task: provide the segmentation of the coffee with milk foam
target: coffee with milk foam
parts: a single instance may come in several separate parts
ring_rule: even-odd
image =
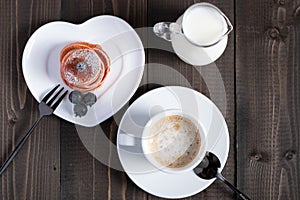
[[[199,131],[195,124],[190,120],[184,117],[177,115],[172,115],[160,119],[152,125],[150,130],[151,136],[148,141],[148,149],[155,161],[161,165],[171,168],[180,168],[185,166],[192,162],[197,155],[200,149],[201,143],[201,139]]]

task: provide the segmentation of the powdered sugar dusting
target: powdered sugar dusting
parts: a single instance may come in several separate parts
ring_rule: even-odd
[[[79,50],[74,50],[68,58],[67,60],[67,64],[70,64],[76,66],[78,62],[78,60],[82,61],[82,58],[84,58],[84,62],[88,65],[87,66],[92,68],[92,73],[96,73],[99,69],[99,66],[101,61],[100,59],[95,52],[93,52],[87,49],[77,49]]]
[[[61,51],[61,55],[60,59],[61,67],[60,71],[62,78],[67,85],[74,89],[81,91],[90,91],[100,87],[104,80],[110,70],[110,60],[108,55],[102,49],[100,45],[91,44],[84,42],[76,42],[68,45]]]

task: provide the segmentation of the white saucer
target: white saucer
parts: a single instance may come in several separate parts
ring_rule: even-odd
[[[214,45],[209,47],[199,47],[192,44],[181,34],[173,34],[172,37],[172,45],[175,52],[177,56],[181,58],[184,61],[192,65],[197,66],[201,66],[209,64],[215,61],[222,55],[226,48],[228,39],[228,36],[225,36],[221,41]],[[177,19],[176,23],[180,25],[183,17],[182,16]]]
[[[227,160],[229,149],[229,135],[227,126],[224,118],[219,110],[213,102],[199,92],[188,88],[175,86],[163,87],[151,91],[138,98],[126,111],[120,123],[117,138],[117,145],[119,157],[123,168],[134,183],[147,192],[159,197],[170,198],[182,198],[190,196],[200,192],[209,186],[215,179],[209,180],[203,180],[196,176],[192,171],[179,174],[169,174],[158,170],[148,162],[142,153],[140,139],[143,128],[149,119],[158,112],[168,109],[181,109],[186,113],[190,114],[201,121],[207,133],[207,142],[208,150],[218,156],[221,162],[221,171]]]
[[[22,63],[24,77],[29,89],[36,100],[40,102],[43,96],[55,86],[59,83],[69,90],[73,90],[65,85],[60,76],[60,65],[59,58],[61,49],[69,43],[80,41],[88,42],[96,44],[100,44],[110,57],[112,62],[111,69],[103,85],[93,92],[97,97],[97,102],[89,111],[87,115],[81,118],[73,116],[72,105],[66,97],[55,112],[53,113],[68,121],[84,126],[95,126],[110,117],[120,109],[131,98],[138,87],[142,77],[144,69],[145,59],[144,49],[139,37],[130,25],[122,19],[113,16],[103,15],[91,19],[81,24],[77,25],[61,21],[49,23],[39,28],[29,39],[24,50]]]

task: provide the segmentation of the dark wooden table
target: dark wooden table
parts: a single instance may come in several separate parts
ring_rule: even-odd
[[[225,86],[227,103],[225,116],[230,132],[230,151],[223,175],[254,199],[261,200],[300,200],[300,194],[300,70],[300,0],[209,0],[228,15],[234,26],[234,30],[230,35],[228,45],[224,54],[216,62]],[[80,1],[76,0],[46,0],[42,1],[30,0],[0,0],[0,57],[1,65],[0,72],[1,88],[0,106],[1,110],[0,121],[0,159],[2,163],[38,115],[38,105],[29,91],[23,78],[21,60],[23,50],[27,40],[38,27],[50,21],[60,20],[76,23],[81,23],[94,16],[105,14],[115,15],[124,19],[135,28],[151,26],[160,21],[174,21],[190,5],[199,1],[183,0],[101,0]],[[0,200],[14,200],[26,199],[30,200],[53,199],[75,200],[102,199],[150,199],[160,199],[144,192],[131,181],[124,172],[111,169],[91,156],[82,143],[73,124],[52,116],[41,122],[27,143],[11,165],[1,178],[0,187]],[[142,94],[158,86],[149,83],[158,73],[150,67],[155,63],[170,66],[182,74],[194,88],[209,97],[211,95],[203,78],[208,75],[211,80],[217,79],[217,74],[209,72],[211,66],[191,67],[170,52],[148,48],[146,52],[146,66],[141,86],[135,96]],[[235,199],[233,193],[217,180],[209,188],[189,199]],[[111,118],[100,124],[111,141],[115,144],[117,129],[116,122]],[[179,78],[168,85],[182,85],[183,81]],[[169,73],[159,73],[162,78],[170,79]],[[216,104],[222,107],[222,100]],[[216,83],[215,90],[219,89]]]

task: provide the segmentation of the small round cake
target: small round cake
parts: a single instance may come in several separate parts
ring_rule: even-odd
[[[100,87],[103,83],[107,75],[110,70],[110,58],[100,45],[83,42],[76,42],[68,45],[63,48],[60,55],[60,73],[62,78],[66,85],[73,89],[78,91],[85,92],[92,91]]]

